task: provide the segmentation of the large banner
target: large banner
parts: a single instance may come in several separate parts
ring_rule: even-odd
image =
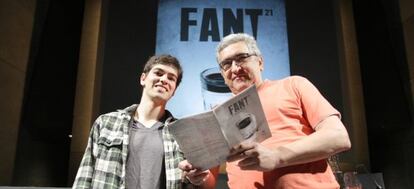
[[[157,29],[156,54],[171,54],[179,59],[184,69],[183,80],[173,98],[169,101],[167,108],[178,118],[188,115],[202,112],[211,108],[232,96],[229,90],[225,85],[223,79],[220,75],[215,51],[218,43],[223,37],[231,33],[247,33],[255,37],[264,58],[265,68],[263,73],[264,79],[279,79],[290,75],[288,46],[286,24],[284,0],[163,0],[159,1]]]

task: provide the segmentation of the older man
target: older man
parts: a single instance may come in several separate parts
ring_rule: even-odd
[[[340,113],[325,99],[311,82],[301,76],[292,76],[279,80],[270,81],[262,79],[261,73],[265,66],[264,60],[254,38],[246,34],[231,34],[222,39],[217,48],[217,60],[221,69],[221,74],[232,93],[237,94],[252,85],[256,86],[272,135],[272,137],[260,143],[246,141],[233,148],[227,164],[228,182],[229,187],[239,189],[246,188],[300,188],[307,189],[340,188],[326,159],[332,155],[350,149],[351,145],[346,129],[340,120]]]

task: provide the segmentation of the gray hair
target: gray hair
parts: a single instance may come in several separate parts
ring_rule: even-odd
[[[216,58],[218,62],[219,53],[225,48],[232,44],[239,42],[244,42],[246,45],[249,51],[249,53],[252,53],[258,56],[261,56],[261,53],[258,47],[255,39],[251,36],[247,34],[243,33],[239,33],[235,34],[232,34],[228,35],[221,40],[216,49]]]

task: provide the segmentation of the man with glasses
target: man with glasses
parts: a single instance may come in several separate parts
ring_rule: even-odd
[[[332,155],[351,148],[348,134],[340,119],[340,113],[332,107],[329,103],[307,79],[299,76],[293,76],[273,81],[263,80],[261,74],[264,68],[264,60],[254,38],[246,34],[231,34],[222,39],[217,48],[217,57],[225,82],[233,93],[237,94],[252,85],[256,85],[263,108],[271,131],[272,137],[260,143],[246,141],[232,148],[232,155],[228,158],[227,169],[229,179],[228,183],[231,188],[301,188],[305,189],[318,188],[340,188],[326,159]]]
[[[262,79],[261,73],[265,66],[264,60],[254,38],[246,34],[231,34],[222,39],[217,48],[217,57],[223,78],[233,94],[237,94],[252,85],[256,86],[272,135],[272,137],[260,143],[247,141],[233,147],[227,163],[226,170],[228,174],[228,186],[233,189],[270,188],[319,189],[340,188],[327,161],[328,157],[342,151],[350,149],[351,145],[348,134],[343,124],[340,120],[340,114],[320,93],[311,82],[301,76],[292,76],[279,80],[270,81]],[[182,162],[179,167],[184,167]]]

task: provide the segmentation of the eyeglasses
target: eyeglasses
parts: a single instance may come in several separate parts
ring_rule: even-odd
[[[226,59],[220,62],[219,64],[222,70],[226,71],[230,69],[232,65],[233,61],[235,61],[236,65],[239,66],[247,62],[246,59],[252,56],[256,56],[256,54],[244,53],[241,53],[237,54],[232,57]]]

